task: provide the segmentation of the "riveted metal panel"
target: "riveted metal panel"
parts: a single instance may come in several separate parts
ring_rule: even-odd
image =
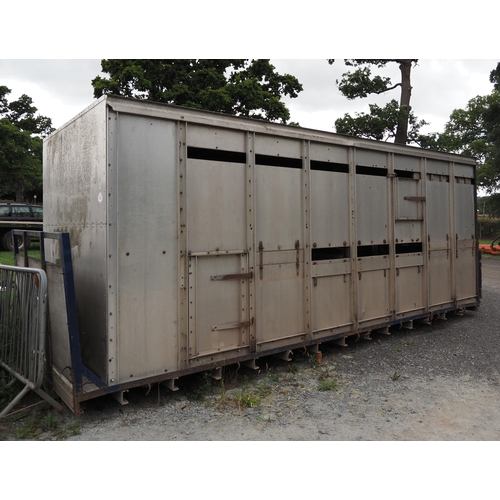
[[[423,265],[408,267],[400,267],[396,268],[396,316],[403,316],[424,309],[424,297],[423,293],[424,287],[424,279],[425,275],[423,271]]]
[[[397,194],[396,199],[397,220],[421,220],[423,216],[422,202],[426,199],[422,197],[421,188],[421,181],[419,180],[404,178],[398,178],[396,181]]]
[[[451,288],[451,252],[446,250],[431,251],[430,254],[428,267],[429,287],[429,305],[431,309],[436,309],[440,306],[447,306],[453,302],[453,298]]]
[[[431,249],[444,249],[448,248],[451,235],[450,229],[449,182],[437,182],[433,181],[427,183],[426,205],[427,209],[427,222],[428,234],[430,241]]]
[[[85,286],[76,286],[77,306],[79,315],[83,360],[97,374],[105,379],[108,365],[107,358],[107,278],[108,274],[107,255],[107,203],[108,193],[107,170],[107,119],[105,102],[100,101],[85,110],[45,141],[44,146],[44,230],[50,232],[69,232],[70,236],[75,281]],[[57,264],[60,258],[58,245],[50,240],[47,245],[47,259]]]
[[[462,248],[458,248],[456,253],[457,257],[457,267],[456,286],[457,290],[456,295],[457,301],[465,299],[470,299],[476,295],[476,285],[477,271],[476,260],[477,262],[476,248],[473,244],[473,240],[462,241]]]
[[[471,184],[463,184],[455,183],[455,193],[454,197],[455,213],[455,224],[456,238],[461,239],[470,239],[475,233],[475,221],[476,219],[474,209],[475,186]]]
[[[349,209],[349,179],[347,173],[312,170],[311,173],[311,234],[312,244],[320,248],[325,247],[337,247],[349,242],[349,228],[350,224]]]
[[[388,207],[387,203],[388,197],[387,178],[377,176],[356,174],[356,181],[357,228],[357,237],[358,245],[364,245],[383,244],[387,243],[389,239],[388,220]]]
[[[117,129],[117,166],[116,170],[117,198],[116,220],[111,222],[116,225],[117,239],[116,255],[110,250],[111,259],[117,267],[117,319],[118,379],[121,382],[175,370],[177,361],[177,265],[177,157],[176,124],[155,118],[119,115]]]
[[[187,145],[195,147],[227,151],[245,152],[246,147],[245,142],[245,136],[244,132],[231,130],[230,128],[223,128],[212,126],[202,126],[195,124],[189,124],[187,136]]]
[[[263,266],[262,279],[256,279],[256,322],[258,351],[271,347],[273,342],[285,339],[291,339],[306,332],[304,321],[303,298],[304,291],[302,279],[299,279],[303,272],[303,265],[299,269],[299,278],[297,274],[297,268],[295,263],[288,263]]]
[[[464,165],[456,163],[454,167],[455,176],[457,176],[467,178],[474,179],[475,175],[475,167],[471,165]]]
[[[340,146],[331,145],[327,145],[315,142],[311,142],[310,147],[310,159],[313,161],[320,161],[329,163],[348,164],[349,160],[349,148]]]
[[[189,252],[245,250],[246,246],[246,208],[245,185],[246,177],[245,164],[192,159],[188,159],[187,176],[187,221]]]
[[[256,165],[255,170],[256,204],[256,242],[263,241],[264,251],[295,249],[296,240],[302,240],[302,170],[272,166]]]
[[[367,149],[356,148],[356,164],[359,165],[366,166],[383,168],[387,168],[387,154],[380,152]]]
[[[255,139],[255,153],[261,155],[266,155],[280,157],[300,159],[302,156],[302,145],[301,141],[281,136],[272,136],[256,134]]]
[[[433,160],[434,159],[428,159],[426,162],[426,173],[431,174],[448,175],[448,165],[450,165],[446,162]]]
[[[420,158],[413,156],[406,156],[398,154],[394,154],[394,169],[397,170],[407,171],[414,172],[420,172]]]
[[[349,272],[345,274],[325,276],[313,278],[312,298],[313,300],[313,323],[312,328],[314,332],[325,330],[334,330],[338,328],[353,324],[353,319],[351,303],[351,276]]]
[[[248,334],[250,325],[249,306],[248,279],[247,273],[248,265],[248,259],[246,254],[224,255],[191,257],[189,267],[189,357],[194,358],[239,349],[240,354],[244,353],[243,348],[249,346]]]
[[[378,269],[358,273],[358,320],[360,324],[366,323],[375,320],[379,321],[390,316],[390,296],[391,286],[390,273],[388,269]]]

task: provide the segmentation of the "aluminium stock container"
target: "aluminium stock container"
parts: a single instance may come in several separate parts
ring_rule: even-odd
[[[475,161],[466,157],[168,105],[106,95],[51,135],[44,143],[44,230],[70,233],[82,354],[85,364],[109,386],[175,378],[189,373],[335,340],[397,325],[410,327],[415,320],[430,321],[434,317],[479,306],[479,283],[476,226]]]

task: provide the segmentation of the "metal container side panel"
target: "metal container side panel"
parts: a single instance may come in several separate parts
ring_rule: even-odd
[[[107,251],[106,247],[107,219],[106,201],[107,193],[106,160],[107,149],[106,110],[105,101],[98,101],[95,106],[90,107],[44,141],[44,231],[69,232],[70,235],[83,362],[103,379],[106,375],[107,337]],[[47,260],[57,263],[58,257],[55,242],[47,241]]]
[[[376,151],[371,149],[364,149],[359,146],[356,150],[356,164],[361,166],[365,166],[381,168],[387,168],[387,154],[383,152]]]
[[[388,192],[387,177],[356,174],[356,205],[357,237],[358,245],[378,245],[387,244],[389,240],[388,213]]]
[[[394,168],[397,172],[397,170],[412,172],[420,172],[420,158],[413,156],[406,156],[398,154],[394,154]]]
[[[188,126],[187,143],[188,147],[204,148],[213,150],[237,152],[245,152],[246,145],[244,132],[232,130],[229,128],[224,128],[213,126],[198,125],[189,123]]]
[[[432,180],[427,182],[426,205],[427,211],[426,215],[427,221],[427,227],[430,249],[431,250],[445,249],[449,248],[449,239],[451,238],[450,229],[450,206],[449,181]]]
[[[202,159],[189,159],[187,167],[187,215],[188,249],[191,253],[202,252],[245,250],[247,246],[246,237],[246,206],[245,187],[246,175],[245,164],[200,160]]]
[[[475,239],[475,223],[476,219],[475,212],[475,202],[474,198],[475,194],[475,186],[472,184],[461,184],[455,181],[455,193],[454,197],[455,211],[455,223],[456,239]]]
[[[311,171],[311,242],[314,248],[335,247],[341,247],[349,244],[350,239],[349,232],[350,223],[349,210],[349,178],[347,173],[322,171]]]
[[[263,165],[257,165],[255,171],[256,207],[256,237],[257,245],[262,242],[264,251],[289,250],[295,248],[296,241],[300,239],[300,247],[303,247],[302,228],[303,224],[302,197],[302,170],[298,169]]]
[[[178,163],[177,126],[175,122],[155,118],[117,114],[116,139],[117,162],[113,182],[115,186],[116,220],[113,220],[115,235],[110,235],[110,252],[115,268],[110,270],[110,286],[115,287],[116,297],[116,338],[117,372],[115,382],[119,383],[167,373],[178,368],[178,238],[178,221],[177,208],[178,190],[177,167]]]
[[[431,159],[426,159],[426,173],[429,174],[441,175],[448,176],[449,172],[448,162]]]

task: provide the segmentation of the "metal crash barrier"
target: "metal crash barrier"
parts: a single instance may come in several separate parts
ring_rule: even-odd
[[[47,312],[47,280],[45,272],[40,269],[0,265],[0,365],[25,386],[6,408],[0,413],[0,417],[7,415],[12,409],[31,390],[58,409],[63,407],[41,389],[44,377]]]

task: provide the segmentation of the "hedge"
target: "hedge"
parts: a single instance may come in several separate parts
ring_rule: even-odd
[[[494,238],[500,235],[500,219],[481,219],[478,221],[479,229],[479,238],[482,239]]]

